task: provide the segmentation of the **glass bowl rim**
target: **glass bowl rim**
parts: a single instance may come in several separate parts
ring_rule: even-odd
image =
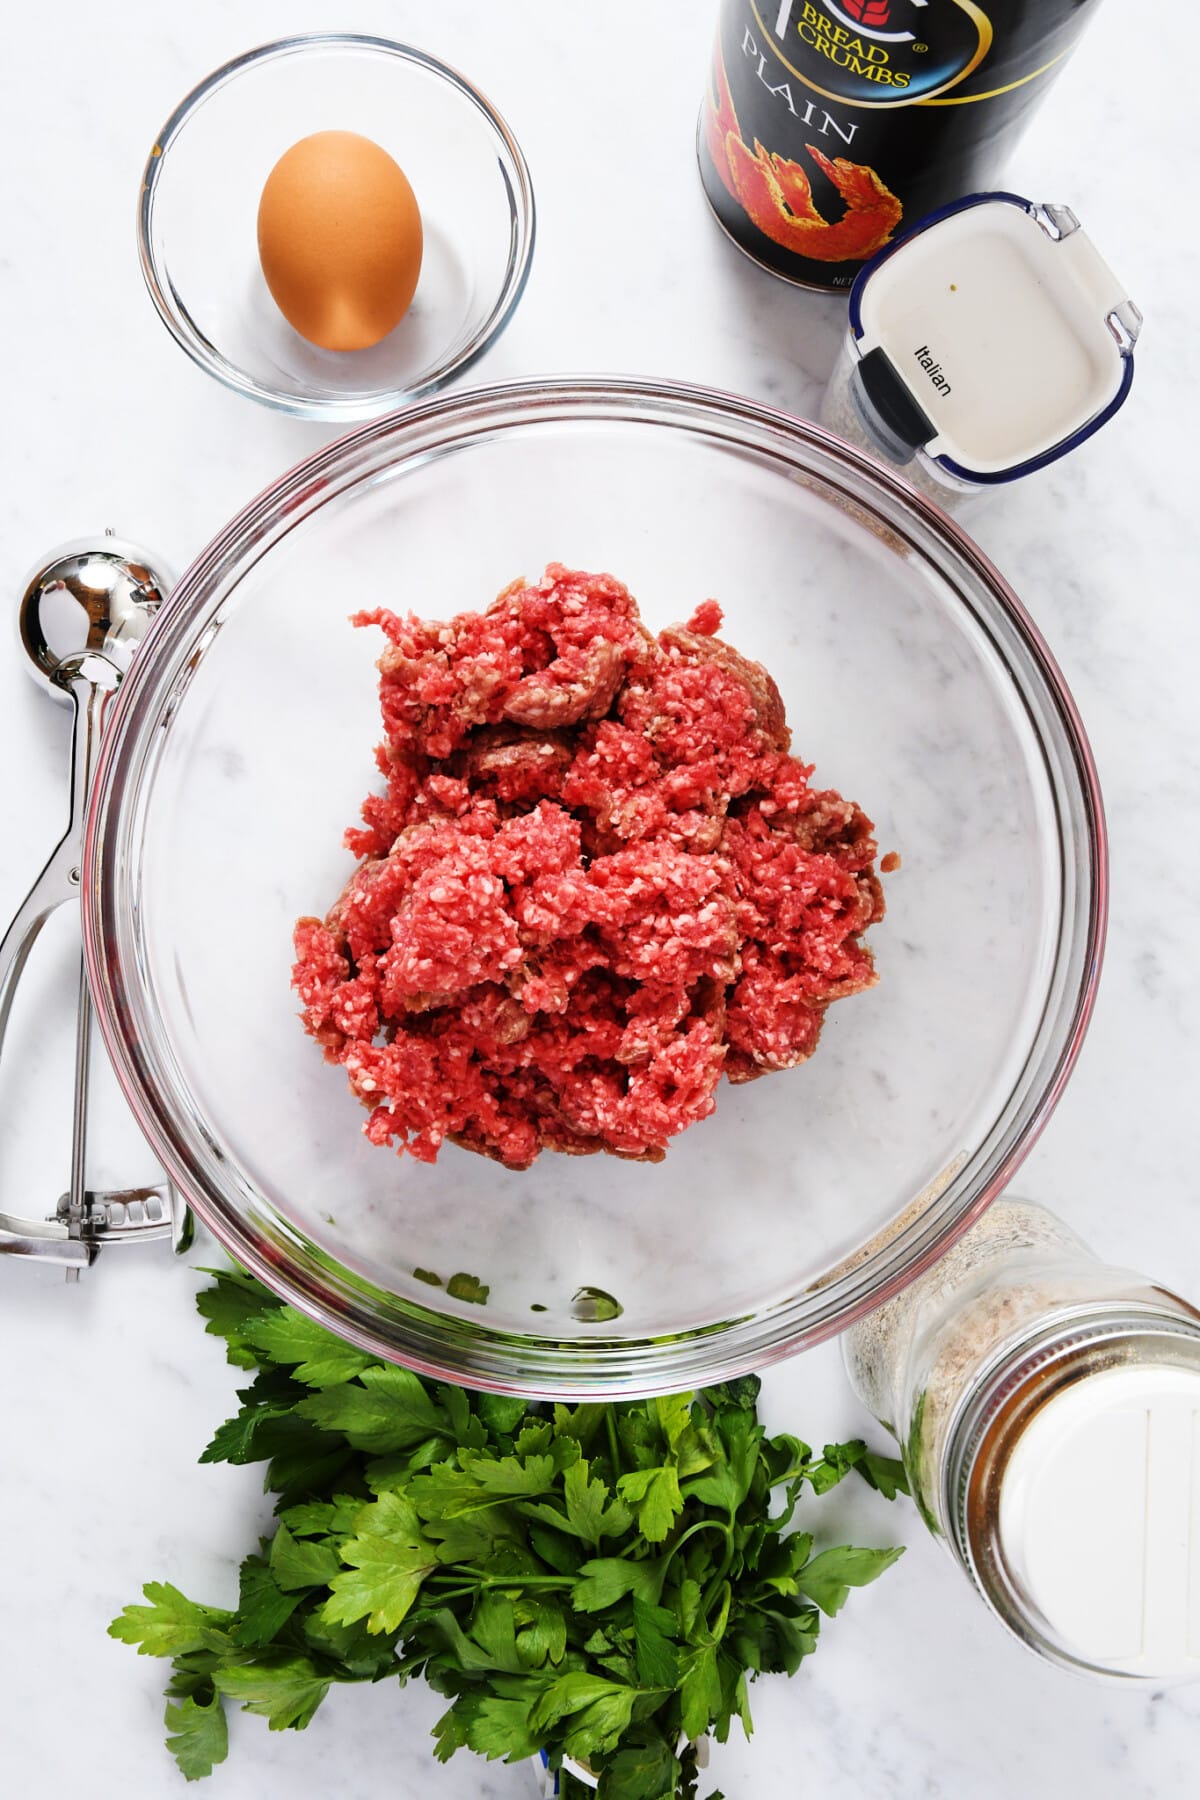
[[[489,1390],[561,1398],[613,1398],[686,1390],[766,1367],[845,1329],[893,1297],[939,1258],[1005,1188],[1046,1125],[1072,1072],[1095,1005],[1108,916],[1107,833],[1097,771],[1075,701],[1042,635],[1003,576],[955,522],[895,473],[821,427],[741,396],[688,384],[619,376],[553,376],[456,391],[370,422],[306,457],[246,505],[200,553],[177,584],[118,694],[103,741],[87,817],[82,887],[85,957],[99,1023],[125,1098],[172,1181],[230,1254],[294,1306],[358,1347],[431,1376]],[[988,1150],[984,1166],[960,1194],[958,1166],[914,1222],[891,1224],[813,1287],[825,1304],[805,1320],[809,1288],[770,1308],[663,1338],[580,1335],[566,1341],[534,1336],[445,1313],[375,1287],[281,1221],[292,1254],[285,1265],[275,1239],[207,1189],[151,1070],[137,1022],[137,957],[123,964],[118,935],[135,915],[136,878],[118,842],[143,775],[139,739],[173,702],[203,606],[253,552],[339,494],[408,460],[418,468],[435,444],[490,440],[498,427],[553,419],[683,424],[742,445],[753,431],[818,460],[817,478],[858,507],[880,499],[895,510],[879,516],[894,530],[905,515],[956,562],[1019,645],[1044,692],[1074,786],[1067,791],[1080,880],[1072,916],[1065,886],[1046,1005],[1021,1072],[967,1170]],[[1050,775],[1059,850],[1065,858],[1062,780]],[[388,1302],[391,1331],[355,1303],[363,1296]],[[996,646],[1007,678],[1025,698],[1016,667]],[[1046,729],[1033,722],[1043,761],[1048,762]],[[1055,999],[1053,976],[1078,970]],[[834,471],[852,478],[838,491]]]
[[[145,285],[163,325],[194,363],[230,390],[293,417],[346,425],[375,419],[439,391],[470,369],[504,331],[521,299],[529,278],[536,238],[536,206],[530,171],[520,144],[497,109],[459,70],[416,46],[373,34],[336,31],[297,33],[256,46],[216,68],[182,98],[156,136],[143,171],[137,214],[138,257]],[[507,187],[513,235],[503,281],[490,311],[467,344],[412,388],[381,388],[344,399],[309,400],[265,386],[242,371],[192,327],[156,254],[153,221],[159,185],[172,143],[213,93],[254,66],[290,55],[329,49],[370,50],[424,69],[452,86],[487,121],[502,150],[501,165]]]

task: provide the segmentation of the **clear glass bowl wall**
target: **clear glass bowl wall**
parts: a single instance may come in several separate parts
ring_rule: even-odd
[[[930,1261],[1006,1182],[1053,1106],[1086,1028],[1104,936],[1103,816],[1090,758],[1069,694],[1019,604],[969,540],[889,473],[820,431],[746,402],[684,388],[564,381],[462,393],[366,427],[306,461],[235,519],[182,580],[122,692],[91,810],[85,889],[86,952],[105,1036],[141,1124],[185,1194],[237,1257],[326,1324],[382,1354],[470,1383],[542,1394],[615,1394],[689,1387],[769,1362],[843,1326]],[[360,1108],[299,1026],[289,979],[293,920],[331,905],[353,866],[340,840],[375,776],[377,634],[350,628],[348,614],[378,603],[437,617],[484,604],[507,582],[554,559],[620,575],[656,629],[719,597],[730,641],[771,668],[784,695],[797,753],[869,812],[903,868],[887,880],[888,918],[872,932],[880,983],[830,1010],[818,1054],[804,1067],[719,1093],[716,1114],[679,1137],[658,1166],[546,1154],[525,1174],[448,1147],[434,1169],[368,1145]],[[452,1299],[413,1273],[472,1273],[489,1287],[486,1306]],[[585,1286],[605,1290],[624,1308],[615,1322],[587,1323],[574,1296]]]

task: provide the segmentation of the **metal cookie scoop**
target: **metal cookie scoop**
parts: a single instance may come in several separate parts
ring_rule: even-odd
[[[0,942],[0,1055],[14,995],[34,942],[52,910],[79,896],[84,822],[88,793],[107,712],[113,696],[170,585],[141,547],[111,535],[72,542],[53,552],[29,577],[19,607],[19,635],[33,672],[55,697],[73,703],[74,721],[69,819],[65,833]],[[69,1187],[47,1220],[27,1220],[0,1212],[0,1252],[66,1265],[69,1279],[90,1263],[101,1245],[176,1236],[186,1214],[169,1185],[101,1193],[86,1191],[85,1178],[91,1006],[85,971],[81,969],[76,1042],[72,1155]]]

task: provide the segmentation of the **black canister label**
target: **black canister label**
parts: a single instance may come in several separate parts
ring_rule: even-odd
[[[806,79],[813,86],[823,80],[826,97],[867,105],[903,105],[948,91],[972,72],[985,57],[992,41],[992,25],[984,12],[968,0],[927,0],[918,8],[908,0],[842,0],[842,4],[818,4],[811,0],[782,0],[778,8],[755,8],[760,15],[774,11],[775,41],[786,51],[792,38],[817,60]]]
[[[875,0],[722,0],[710,87],[700,122],[700,164],[706,192],[721,223],[744,250],[780,274],[824,288],[849,287],[862,262],[888,243],[903,223],[995,181],[1001,162],[1076,37],[1095,0]]]

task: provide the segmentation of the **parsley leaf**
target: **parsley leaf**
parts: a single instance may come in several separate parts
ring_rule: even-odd
[[[714,1427],[723,1454],[712,1470],[688,1481],[685,1491],[688,1498],[720,1509],[734,1515],[749,1495],[757,1467],[763,1432],[752,1414],[740,1409],[721,1409],[714,1417]]]
[[[873,1581],[897,1560],[903,1552],[902,1548],[876,1550],[841,1545],[823,1552],[804,1565],[797,1575],[798,1588],[830,1616],[837,1615],[848,1596],[851,1587],[861,1587]]]
[[[496,1591],[484,1595],[477,1605],[472,1619],[471,1635],[490,1659],[493,1667],[514,1674],[523,1674],[525,1664],[517,1649],[514,1610],[511,1600]]]
[[[680,1727],[685,1736],[691,1739],[699,1738],[707,1731],[711,1718],[719,1713],[723,1697],[715,1644],[704,1644],[688,1653],[683,1662],[683,1673],[680,1685]]]
[[[644,1599],[657,1603],[666,1573],[665,1563],[657,1559],[633,1561],[622,1558],[592,1559],[583,1564],[571,1589],[572,1604],[578,1611],[588,1613],[603,1610],[614,1605],[628,1594],[635,1593]]]
[[[328,1691],[331,1681],[319,1674],[313,1661],[304,1654],[275,1651],[262,1654],[237,1666],[218,1668],[213,1675],[214,1683],[220,1693],[241,1705],[243,1710],[265,1716],[271,1730],[302,1729],[307,1725]]]
[[[874,1489],[891,1501],[899,1493],[907,1495],[910,1491],[903,1461],[898,1458],[885,1457],[869,1450],[864,1446],[864,1453],[855,1463],[857,1473]]]
[[[503,1670],[506,1665],[497,1662],[492,1649],[483,1646],[465,1632],[452,1611],[442,1607],[428,1622],[424,1635],[433,1648],[446,1652],[458,1669],[468,1673]],[[518,1662],[514,1644],[513,1660],[518,1669],[522,1665]]]
[[[259,1318],[249,1318],[242,1328],[243,1335],[265,1360],[281,1365],[294,1366],[295,1378],[311,1387],[322,1389],[345,1382],[372,1364],[371,1357],[331,1334],[317,1323],[289,1305],[264,1312]]]
[[[187,1696],[177,1704],[169,1702],[166,1707],[167,1747],[173,1755],[182,1774],[189,1782],[209,1775],[215,1765],[225,1760],[228,1747],[227,1724],[220,1696],[215,1694],[207,1703],[202,1703],[193,1696]]]
[[[561,1607],[551,1601],[541,1600],[526,1604],[528,1619],[516,1640],[516,1651],[524,1668],[539,1668],[547,1663],[560,1664],[565,1654],[567,1642],[567,1621]]]
[[[325,1544],[294,1537],[286,1524],[280,1523],[272,1543],[269,1560],[271,1575],[284,1593],[325,1585],[341,1570],[341,1561],[336,1550]]]
[[[588,1463],[582,1459],[565,1471],[563,1483],[568,1525],[574,1535],[597,1547],[603,1537],[621,1537],[627,1535],[632,1522],[630,1511],[620,1500],[610,1500],[608,1488],[602,1480],[590,1477]]]
[[[339,1484],[338,1479],[351,1461],[351,1454],[344,1443],[334,1435],[318,1431],[297,1416],[277,1421],[270,1434],[270,1455],[264,1477],[264,1487],[278,1494],[281,1510],[301,1498]]]
[[[529,1408],[529,1403],[525,1398],[483,1393],[476,1400],[479,1416],[495,1437],[510,1436],[525,1417]]]
[[[401,1665],[396,1654],[396,1633],[370,1633],[362,1620],[349,1625],[334,1624],[318,1611],[308,1613],[303,1619],[303,1634],[306,1644],[320,1657],[338,1663],[338,1679],[376,1680],[400,1671]]]
[[[407,1485],[407,1490],[420,1515],[430,1521],[431,1526],[454,1523],[472,1515],[499,1509],[514,1495],[486,1488],[469,1473],[448,1463],[442,1463],[428,1473],[416,1476]],[[503,1523],[488,1521],[480,1525],[488,1536],[505,1529]]]
[[[332,1624],[351,1624],[362,1619],[371,1632],[394,1631],[413,1605],[425,1577],[437,1566],[435,1547],[422,1535],[414,1508],[398,1495],[386,1493],[359,1513],[357,1535],[342,1545],[340,1560],[351,1567],[329,1579],[330,1595],[322,1610],[322,1617]]]
[[[273,1424],[286,1433],[290,1420],[292,1407],[284,1402],[276,1405],[256,1404],[246,1402],[235,1417],[221,1425],[199,1459],[201,1463],[226,1462],[239,1465],[266,1458],[272,1452],[261,1445],[272,1436],[269,1429]]]
[[[573,1576],[578,1572],[583,1558],[579,1545],[557,1530],[548,1529],[535,1522],[528,1526],[528,1536],[530,1548],[547,1568],[562,1575]],[[528,1515],[532,1509],[527,1503],[521,1507],[522,1514]]]
[[[674,1690],[679,1681],[679,1658],[672,1640],[677,1628],[676,1616],[671,1611],[647,1601],[635,1593],[632,1606],[638,1680],[644,1686]]]
[[[194,1697],[206,1702],[214,1691],[212,1678],[214,1670],[225,1660],[239,1660],[235,1652],[198,1651],[181,1654],[173,1659],[172,1672],[165,1689],[166,1697]]]
[[[258,1366],[260,1358],[244,1331],[245,1323],[262,1315],[267,1301],[265,1291],[249,1277],[234,1271],[206,1271],[216,1275],[216,1284],[197,1295],[197,1309],[207,1321],[206,1332],[225,1338],[227,1360],[236,1366],[250,1369]]]
[[[591,1477],[589,1461],[581,1458],[566,1469],[563,1478],[563,1494],[565,1509],[538,1503],[528,1503],[521,1508],[524,1516],[541,1521],[598,1549],[602,1537],[620,1537],[628,1533],[633,1517],[623,1502],[612,1498],[608,1487],[600,1477]]]
[[[234,1615],[224,1610],[197,1605],[169,1583],[150,1582],[143,1587],[143,1594],[150,1606],[130,1605],[108,1626],[108,1635],[128,1644],[137,1646],[139,1654],[172,1657],[201,1649],[221,1651],[229,1645],[228,1627]]]
[[[634,1696],[632,1690],[622,1689],[617,1683],[578,1671],[563,1675],[546,1686],[530,1711],[529,1723],[536,1730],[544,1731],[569,1714],[582,1712],[599,1702],[611,1701],[614,1696],[628,1694],[630,1707]]]
[[[566,1721],[562,1741],[565,1752],[574,1757],[590,1760],[613,1749],[631,1721],[634,1705],[638,1697],[637,1690],[629,1686],[611,1684],[609,1690]]]
[[[681,1772],[678,1759],[660,1731],[652,1728],[641,1733],[631,1741],[626,1741],[601,1771],[596,1800],[668,1800],[676,1791]]]
[[[677,1451],[682,1437],[691,1427],[691,1394],[681,1393],[658,1398],[653,1401],[654,1417],[671,1452]]]
[[[233,1642],[242,1647],[256,1647],[268,1644],[276,1637],[300,1603],[300,1593],[284,1593],[266,1561],[261,1556],[249,1556],[242,1562],[239,1579],[239,1602],[237,1620],[232,1632]]]
[[[295,1536],[327,1536],[350,1531],[364,1502],[362,1498],[346,1495],[335,1495],[331,1501],[301,1502],[282,1510],[278,1516]]]
[[[659,1468],[638,1469],[620,1477],[617,1486],[620,1497],[636,1507],[639,1528],[650,1543],[660,1543],[665,1539],[684,1503],[680,1490],[676,1468],[667,1465]]]
[[[535,1495],[549,1491],[553,1484],[556,1472],[555,1459],[548,1455],[535,1455],[525,1458],[510,1456],[492,1459],[479,1455],[468,1455],[463,1460],[464,1470],[484,1494],[508,1497]]]
[[[583,1450],[589,1450],[593,1442],[602,1431],[606,1421],[612,1417],[612,1410],[599,1403],[588,1402],[571,1409],[561,1404],[555,1404],[553,1415],[553,1427],[556,1438],[571,1437],[580,1444]]]
[[[337,1436],[319,1430],[300,1415],[295,1400],[304,1391],[280,1372],[260,1376],[252,1388],[239,1392],[243,1405],[236,1417],[220,1427],[199,1459],[203,1463],[225,1461],[240,1465],[256,1461],[268,1461],[264,1485],[283,1495],[314,1490],[331,1479],[348,1461],[347,1447]]]
[[[295,1405],[295,1413],[325,1430],[340,1433],[355,1449],[377,1453],[407,1449],[444,1429],[445,1421],[434,1405],[419,1378],[411,1371],[391,1365],[374,1365],[364,1369],[356,1380],[311,1394]]]
[[[439,1761],[446,1761],[458,1748],[467,1747],[486,1758],[517,1762],[534,1756],[542,1746],[542,1738],[529,1727],[524,1701],[469,1694],[460,1697],[433,1729],[437,1744],[434,1754]]]

